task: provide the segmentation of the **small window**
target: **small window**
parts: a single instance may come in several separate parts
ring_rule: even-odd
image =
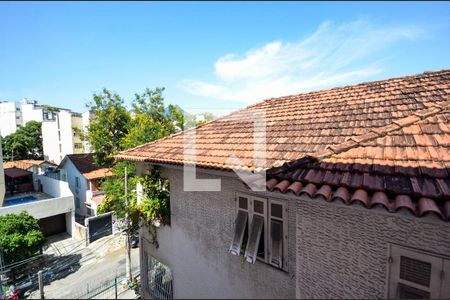
[[[286,267],[285,258],[287,255],[286,247],[287,241],[287,222],[285,212],[285,205],[283,201],[269,199],[251,196],[237,195],[237,213],[234,237],[229,251],[236,256],[245,251],[245,258],[247,262],[253,263],[257,260],[270,264],[278,268],[284,269]]]
[[[390,248],[388,292],[388,298],[410,299],[443,298],[450,298],[450,289],[445,288],[450,282],[446,277],[441,275],[450,273],[450,264],[446,263],[450,260],[428,253],[420,251],[392,245]]]
[[[244,197],[239,197],[239,208],[247,210],[248,208],[248,199]]]

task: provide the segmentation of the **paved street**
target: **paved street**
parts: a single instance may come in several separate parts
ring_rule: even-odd
[[[79,268],[62,279],[52,281],[49,285],[45,285],[44,290],[46,299],[63,298],[72,298],[82,294],[86,290],[94,288],[109,279],[113,281],[116,276],[125,273],[125,256],[126,254],[122,237],[116,236],[111,236],[100,239],[85,248],[81,243],[70,238],[64,238],[61,240],[52,242],[46,250],[46,254],[57,254],[63,257],[73,255],[79,258]],[[135,269],[139,266],[139,248],[132,249],[132,268]],[[29,298],[39,298],[39,291],[34,291]]]

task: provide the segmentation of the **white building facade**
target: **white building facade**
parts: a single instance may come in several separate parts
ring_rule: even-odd
[[[0,135],[4,137],[10,134],[15,132],[19,126],[22,126],[22,123],[20,111],[20,107],[14,102],[0,102]]]
[[[44,159],[59,164],[67,154],[78,154],[90,152],[90,147],[86,146],[87,142],[82,142],[80,133],[84,132],[84,128],[89,121],[82,117],[85,116],[81,114],[72,112],[68,110],[61,110],[57,111],[43,111],[44,119],[42,123],[43,150],[44,154]]]
[[[13,133],[19,128],[26,125],[27,122],[32,121],[42,122],[43,150],[45,159],[52,161],[58,165],[66,154],[87,153],[91,152],[91,148],[88,142],[82,141],[80,133],[86,133],[91,115],[89,111],[82,114],[71,111],[67,109],[53,108],[44,105],[40,105],[34,100],[23,99],[21,102],[0,102],[0,135],[4,137]]]

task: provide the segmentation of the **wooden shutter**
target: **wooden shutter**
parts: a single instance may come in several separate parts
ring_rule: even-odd
[[[450,260],[445,259],[443,262],[442,278],[441,289],[440,298],[450,299]]]
[[[271,248],[270,263],[280,268],[284,267],[283,266],[283,230],[283,222],[277,220],[272,219],[270,222],[271,244]]]
[[[247,248],[245,255],[247,262],[251,263],[255,263],[257,256],[257,252],[262,231],[264,222],[264,218],[258,215],[254,215],[253,218]]]
[[[235,224],[235,228],[234,237],[231,245],[229,251],[231,254],[239,256],[240,252],[242,243],[248,219],[248,215],[247,211],[239,210],[236,219]]]
[[[389,292],[388,298],[398,298],[403,299],[418,298],[438,298],[440,292],[442,264],[443,262],[442,258],[437,257],[424,253],[397,246],[391,246],[391,260],[390,269]]]

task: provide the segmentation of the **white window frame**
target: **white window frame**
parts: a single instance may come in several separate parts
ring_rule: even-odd
[[[388,274],[386,291],[387,295],[387,298],[396,298],[398,285],[400,283],[428,292],[430,295],[430,299],[443,298],[448,298],[450,295],[450,288],[446,288],[450,283],[449,273],[450,275],[450,258],[443,256],[416,249],[390,244],[389,247]],[[431,264],[430,286],[428,287],[406,280],[400,278],[400,257],[403,256],[413,259],[419,260]],[[444,277],[442,277],[443,272],[445,273]]]
[[[252,225],[253,215],[258,215],[264,218],[264,228],[263,232],[264,236],[264,258],[257,256],[257,260],[268,264],[283,270],[287,270],[288,240],[288,220],[287,203],[283,200],[268,198],[237,192],[235,196],[236,217],[238,211],[241,210],[248,213],[248,219],[247,226],[248,234],[250,234]],[[283,223],[283,233],[282,256],[282,267],[271,263],[271,248],[272,240],[271,242],[270,221],[272,218]],[[282,206],[282,211],[283,213],[282,218],[272,217],[271,214],[271,202]],[[261,214],[254,211],[254,200],[260,201],[264,203],[264,214]],[[248,199],[247,210],[243,209],[239,207],[239,197],[243,197]],[[241,249],[241,253],[245,253],[246,249]]]
[[[272,254],[271,252],[272,248],[271,229],[270,223],[271,219],[283,222],[282,251],[282,269],[287,269],[287,259],[288,251],[287,253],[288,243],[288,237],[287,233],[288,227],[287,223],[288,219],[288,214],[287,205],[286,201],[283,201],[275,199],[270,199],[268,207],[268,239],[270,242],[268,246],[268,252],[269,256],[268,259],[268,263],[277,267],[280,268],[278,265],[272,263]],[[282,206],[282,218],[272,216],[271,205],[273,203]]]

